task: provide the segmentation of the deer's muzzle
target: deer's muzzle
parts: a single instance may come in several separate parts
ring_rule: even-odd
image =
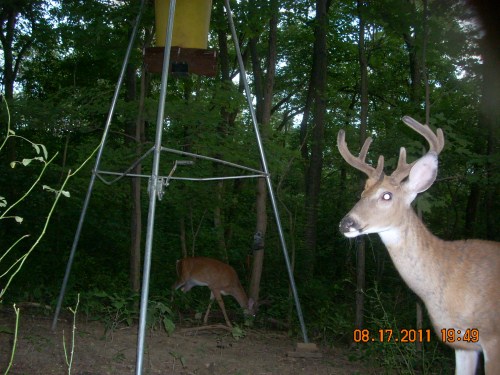
[[[360,234],[360,226],[358,222],[353,218],[349,215],[346,215],[341,221],[339,225],[339,229],[341,233],[345,235],[347,237],[354,237]]]

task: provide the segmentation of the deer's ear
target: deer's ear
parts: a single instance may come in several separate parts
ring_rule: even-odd
[[[431,152],[427,154],[418,160],[413,166],[409,174],[408,179],[405,184],[405,188],[415,194],[417,194],[426,190],[432,185],[435,180],[437,175],[438,163],[438,159],[436,154]]]

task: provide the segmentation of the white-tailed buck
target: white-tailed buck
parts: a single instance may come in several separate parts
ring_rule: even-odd
[[[180,288],[183,292],[188,292],[193,286],[207,286],[211,291],[210,302],[204,317],[204,324],[206,324],[212,303],[215,297],[223,313],[227,326],[232,327],[231,323],[227,316],[223,300],[221,295],[229,295],[233,296],[244,310],[246,315],[254,315],[254,300],[248,298],[233,267],[216,259],[205,257],[189,257],[177,261],[176,267],[178,278],[174,286],[175,290]]]
[[[456,373],[462,375],[475,373],[480,351],[484,354],[486,375],[500,375],[500,243],[480,240],[444,241],[431,234],[412,209],[411,204],[417,194],[428,189],[436,179],[438,164],[438,155],[444,147],[444,137],[441,128],[435,134],[428,125],[423,125],[406,115],[402,121],[426,139],[430,147],[428,153],[409,165],[406,161],[406,149],[401,147],[397,169],[388,177],[383,172],[384,157],[380,156],[376,168],[364,162],[372,139],[366,140],[358,157],[353,156],[347,147],[344,130],[339,132],[337,141],[340,153],[350,165],[366,174],[368,178],[359,201],[340,222],[340,231],[348,238],[371,233],[378,233],[386,247],[398,271],[407,284],[423,301],[431,318],[433,326],[439,337],[455,349]]]

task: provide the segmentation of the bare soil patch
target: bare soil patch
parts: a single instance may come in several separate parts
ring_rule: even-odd
[[[247,336],[236,340],[224,329],[205,329],[201,330],[177,328],[175,332],[169,336],[163,331],[148,331],[145,344],[143,374],[214,375],[280,375],[304,374],[311,375],[356,374],[377,374],[376,370],[363,363],[349,361],[347,349],[319,347],[321,358],[298,358],[286,355],[295,349],[297,343],[284,333],[250,329],[245,331]],[[76,375],[135,374],[137,338],[137,327],[133,326],[106,333],[102,322],[89,322],[81,321],[76,323],[74,357],[71,373]],[[64,336],[67,350],[71,350],[72,326],[71,319],[61,321],[54,333],[50,328],[52,317],[36,315],[21,312],[17,343],[13,365],[9,374],[68,374],[68,369],[65,359],[63,343]],[[8,330],[14,330],[14,314],[3,311],[0,315],[0,372],[3,374],[9,361],[14,335]]]

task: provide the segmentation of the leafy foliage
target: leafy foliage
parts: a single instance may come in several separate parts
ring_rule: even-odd
[[[314,11],[310,1],[279,1],[278,51],[271,126],[264,145],[295,270],[299,292],[311,336],[325,342],[348,341],[352,330],[356,263],[353,244],[342,238],[335,227],[357,198],[359,186],[357,173],[346,168],[335,147],[337,129],[345,127],[349,144],[357,143],[359,128],[359,76],[357,40],[358,21],[355,2],[336,2],[330,7],[328,25],[327,113],[314,273],[304,272],[305,194],[307,187],[299,126],[305,106],[312,56]],[[2,167],[14,162],[15,170],[0,169],[0,213],[4,214],[18,192],[27,191],[40,163],[52,162],[40,181],[40,186],[60,186],[68,172],[79,168],[99,144],[121,62],[128,41],[130,22],[137,13],[137,2],[86,1],[32,2],[34,12],[21,11],[12,46],[19,55],[23,42],[30,41],[15,78],[15,95],[9,99],[13,135],[37,142],[18,142],[0,152]],[[488,132],[480,125],[481,63],[478,57],[478,30],[470,27],[470,15],[458,1],[430,1],[429,36],[426,64],[430,83],[431,126],[444,128],[447,143],[441,156],[438,182],[418,203],[431,230],[447,240],[471,235],[498,240],[499,232],[488,230],[492,212],[498,212],[498,202],[491,207],[486,204],[498,189],[498,154],[488,153]],[[175,261],[186,252],[228,260],[236,269],[244,285],[248,285],[255,221],[255,181],[248,178],[210,182],[171,181],[157,210],[153,251],[151,291],[157,300],[150,307],[150,327],[172,330],[179,310],[202,310],[207,297],[176,297],[175,306],[164,300],[175,278]],[[369,133],[375,140],[368,157],[371,162],[384,153],[387,169],[395,167],[399,146],[406,146],[410,160],[420,156],[424,144],[400,123],[401,115],[423,116],[423,103],[411,103],[408,37],[421,48],[422,28],[420,3],[386,0],[369,3],[367,18],[367,52],[369,68]],[[123,179],[109,187],[99,181],[95,185],[71,275],[69,290],[81,293],[80,311],[104,320],[111,331],[121,324],[131,324],[137,317],[137,298],[128,288],[132,201],[129,180]],[[258,169],[261,164],[242,87],[237,82],[237,66],[233,48],[229,43],[228,62],[233,81],[203,77],[171,77],[167,95],[167,118],[162,125],[164,146],[222,159]],[[72,198],[61,202],[49,227],[42,226],[52,201],[46,196],[56,188],[33,190],[29,202],[21,203],[15,216],[24,218],[22,225],[33,236],[43,230],[45,235],[10,286],[9,301],[34,300],[54,305],[93,166],[85,164],[60,193]],[[131,141],[128,130],[138,121],[139,95],[130,100],[128,88],[121,89],[111,133],[103,154],[101,170],[123,172],[143,152],[153,147],[160,78],[142,70],[142,49],[151,42],[153,9],[146,9],[130,65],[132,84],[138,91],[142,77],[150,81],[144,100],[144,142]],[[258,324],[271,327],[269,320],[282,322],[291,334],[299,334],[273,214],[269,212],[269,221]],[[376,282],[379,301],[368,306],[373,325],[404,325],[413,320],[413,303],[398,304],[397,314],[379,315],[381,306],[401,295],[411,301],[379,240],[373,236],[368,245],[366,278],[370,291]],[[234,5],[236,22],[245,58],[249,37],[257,37],[259,52],[268,49],[267,29],[272,7],[265,0]],[[192,165],[177,169],[173,177],[204,177],[234,175],[235,169],[199,159]],[[0,250],[4,252],[22,235],[17,224],[0,221]],[[219,35],[230,35],[225,18],[214,12],[209,47],[219,49]],[[160,174],[168,176],[178,155],[163,153]],[[141,203],[144,218],[148,207],[147,180],[141,181]],[[0,53],[0,76],[6,85],[8,55]],[[143,159],[141,174],[150,175],[152,158]],[[224,121],[228,113],[235,116],[234,126],[226,127]],[[0,32],[5,35],[5,18],[0,18]],[[0,119],[4,130],[7,116],[2,109]],[[8,2],[0,7],[0,13],[8,11]],[[237,311],[238,306],[228,301],[228,306]],[[58,152],[51,160],[47,151]]]

